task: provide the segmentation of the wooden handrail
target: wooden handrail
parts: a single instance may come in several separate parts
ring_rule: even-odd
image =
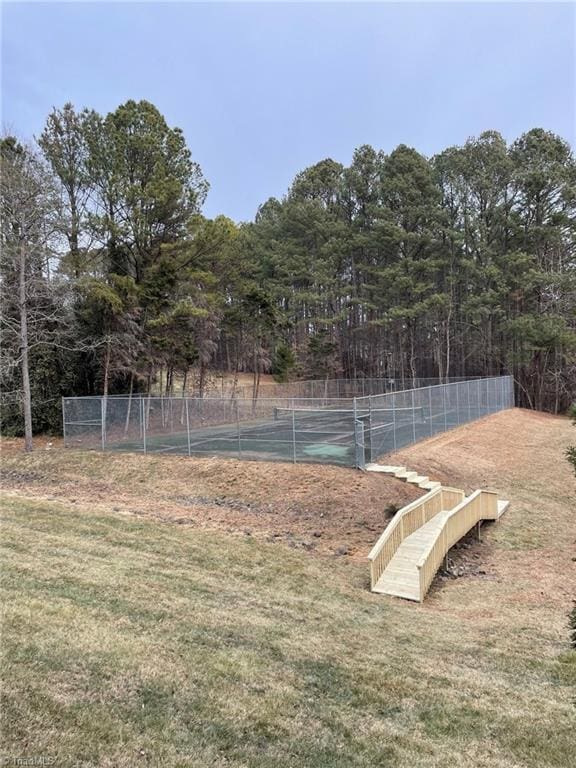
[[[371,587],[375,585],[404,539],[441,511],[451,509],[464,498],[464,492],[458,489],[439,486],[418,499],[399,510],[375,544],[367,557],[370,561]]]
[[[477,490],[455,506],[444,520],[441,528],[435,540],[424,553],[417,564],[419,575],[420,601],[423,600],[436,573],[449,549],[482,519],[497,519],[498,515],[497,494],[493,491]]]

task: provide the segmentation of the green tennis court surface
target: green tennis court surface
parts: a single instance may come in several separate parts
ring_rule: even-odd
[[[140,451],[204,456],[215,455],[249,459],[324,462],[353,467],[356,463],[355,420],[364,426],[362,438],[373,452],[384,453],[401,447],[435,432],[434,419],[427,418],[423,408],[387,409],[368,410],[332,409],[313,410],[307,409],[275,408],[272,418],[258,419],[227,424],[174,431],[168,429],[154,434],[147,433],[145,443],[143,439],[114,439],[113,433],[108,435],[107,450],[118,451]]]
[[[272,459],[290,461],[316,461],[320,458],[329,462],[346,466],[354,465],[354,414],[347,411],[328,421],[320,419],[315,420],[308,415],[306,419],[296,418],[296,427],[293,431],[293,419],[277,418],[242,422],[187,430],[162,434],[146,434],[146,451],[190,455],[220,455],[250,459]],[[114,440],[110,434],[106,449],[114,451],[144,451],[143,440]]]

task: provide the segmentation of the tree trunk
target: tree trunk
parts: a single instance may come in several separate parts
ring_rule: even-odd
[[[416,388],[416,362],[415,349],[414,328],[411,323],[410,328],[410,360],[411,384],[412,388]]]
[[[70,199],[71,226],[69,238],[69,245],[74,277],[79,280],[81,273],[81,269],[79,249],[79,242],[80,220],[75,194],[72,192]]]
[[[106,343],[106,347],[104,367],[103,396],[101,411],[101,419],[102,439],[103,449],[104,449],[106,438],[107,412],[107,401],[109,386],[109,374],[111,354],[111,347],[109,337]]]
[[[206,380],[206,368],[205,364],[201,358],[199,361],[198,390],[198,394],[200,398],[204,398],[204,392]]]
[[[259,369],[258,348],[257,343],[258,342],[254,341],[253,348],[253,381],[252,404],[252,409],[255,414],[256,408],[256,403],[258,395],[259,379]]]
[[[130,423],[132,402],[133,391],[134,377],[134,373],[135,372],[131,371],[130,380],[129,395],[127,404],[127,408],[125,424],[124,435],[126,436],[128,433]]]
[[[186,392],[188,371],[187,367],[184,371],[182,387],[182,403],[180,419],[180,425],[183,426],[185,418],[186,412],[186,402],[187,404]]]
[[[23,400],[25,443],[24,450],[30,453],[33,449],[32,426],[31,397],[29,370],[29,351],[27,315],[26,282],[26,255],[25,244],[21,242],[20,249],[19,280],[20,329],[21,359],[22,382],[23,388]]]
[[[105,399],[108,395],[109,385],[109,374],[111,351],[110,340],[107,338],[106,345],[104,368],[103,392],[103,396]]]

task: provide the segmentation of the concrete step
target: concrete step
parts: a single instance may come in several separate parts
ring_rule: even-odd
[[[395,474],[396,472],[405,468],[397,466],[382,465],[377,463],[368,463],[365,468],[367,472],[368,471],[389,474]]]
[[[408,477],[416,476],[417,473],[407,469],[405,467],[401,467],[393,474],[396,478],[405,480]]]
[[[394,474],[398,471],[402,470],[403,468],[397,465],[379,465],[382,467],[382,471],[383,471],[390,474]]]
[[[416,477],[413,477],[407,478],[407,482],[413,484],[421,486],[422,483],[425,483],[430,481],[428,477],[424,476],[416,475]]]
[[[441,486],[441,482],[432,481],[428,480],[428,481],[420,483],[419,482],[419,487],[426,490],[433,490]]]

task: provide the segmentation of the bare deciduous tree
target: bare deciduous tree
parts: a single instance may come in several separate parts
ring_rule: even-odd
[[[60,207],[60,201],[57,187],[52,176],[34,149],[20,145],[12,136],[1,141],[0,213],[1,217],[2,267],[2,292],[3,368],[21,367],[22,405],[24,418],[25,450],[32,451],[32,410],[30,380],[30,346],[48,342],[47,335],[54,326],[54,313],[58,311],[53,302],[47,300],[50,282],[51,262],[57,252],[52,249],[57,229],[56,225]]]

